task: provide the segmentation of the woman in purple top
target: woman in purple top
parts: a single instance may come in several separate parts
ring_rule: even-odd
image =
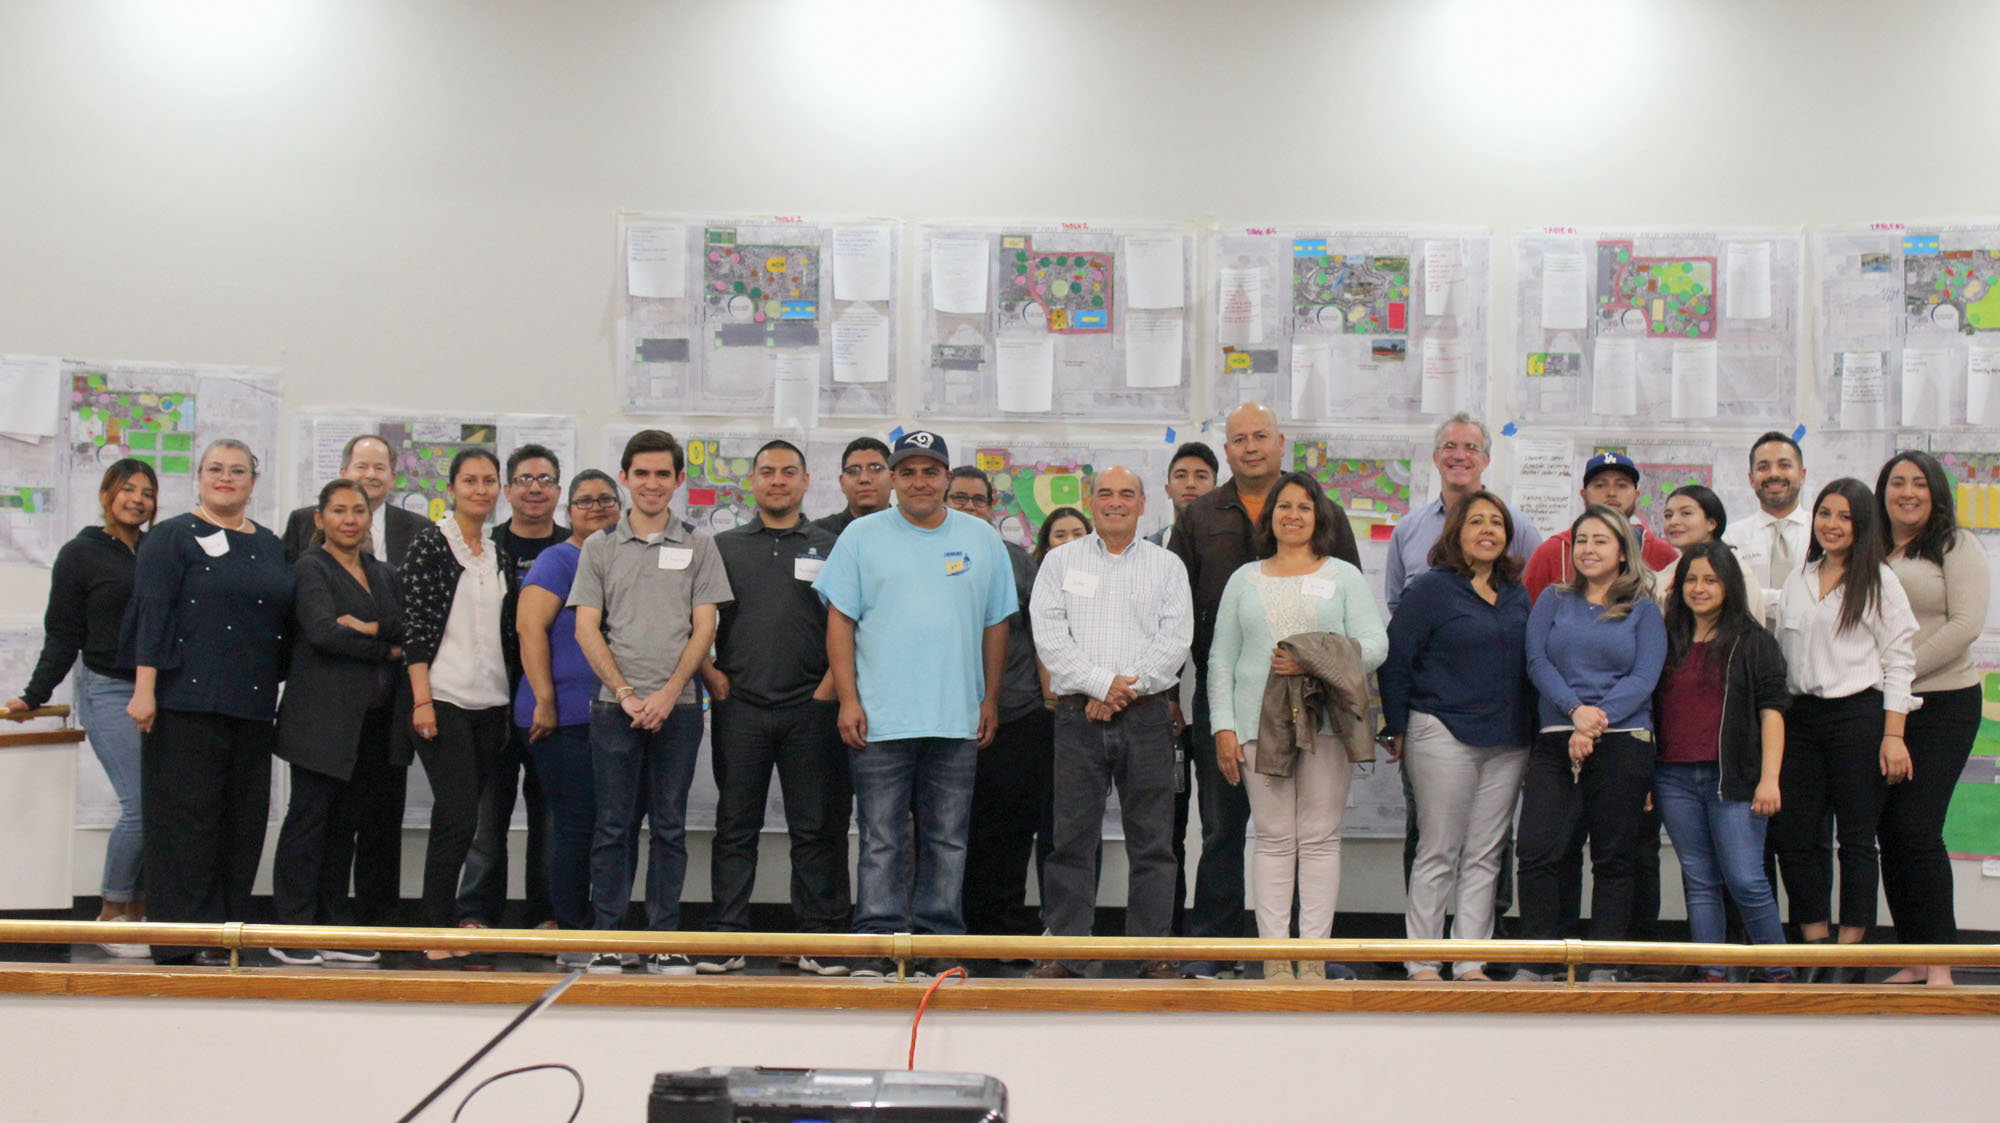
[[[1590,831],[1593,881],[1590,939],[1624,940],[1630,918],[1637,848],[1655,767],[1650,705],[1666,654],[1666,633],[1636,532],[1619,511],[1594,504],[1571,526],[1570,543],[1576,574],[1568,585],[1550,585],[1534,605],[1527,628],[1527,667],[1540,698],[1537,740],[1530,753],[1518,842],[1520,903],[1524,937],[1551,940],[1559,936],[1559,867],[1573,831],[1586,822]]]
[[[561,927],[586,930],[592,926],[589,902],[589,850],[596,811],[589,741],[590,703],[599,683],[575,640],[575,611],[566,605],[585,540],[619,520],[620,505],[617,487],[608,474],[594,469],[578,473],[569,486],[570,538],[543,551],[527,575],[518,598],[517,618],[523,673],[512,704],[515,723],[524,729],[536,772],[549,801],[552,825],[549,859],[550,904]]]

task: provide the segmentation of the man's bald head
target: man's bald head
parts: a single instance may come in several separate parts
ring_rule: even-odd
[[[1260,403],[1245,403],[1229,414],[1225,426],[1225,454],[1240,491],[1256,496],[1264,495],[1284,466],[1284,438],[1273,411]]]
[[[1138,474],[1121,465],[1115,465],[1097,474],[1092,484],[1092,512],[1095,522],[1095,531],[1112,552],[1121,552],[1135,535],[1138,521],[1145,511],[1143,482]]]

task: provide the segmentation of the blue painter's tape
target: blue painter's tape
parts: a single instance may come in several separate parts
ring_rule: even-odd
[[[1176,439],[1176,431],[1171,427],[1166,427],[1164,439],[1166,443],[1173,444]]]
[[[904,435],[905,431],[903,427],[898,426],[888,434],[889,441],[892,445]]]
[[[1807,426],[1801,422],[1792,433],[1792,438],[1795,442],[1800,441],[1807,435]]]
[[[1519,428],[1516,423],[1510,421],[1503,427],[1501,431],[1503,435],[1511,437],[1515,435],[1519,432]]]

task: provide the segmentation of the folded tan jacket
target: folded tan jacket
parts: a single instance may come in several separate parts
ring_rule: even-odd
[[[1344,748],[1351,763],[1373,762],[1375,747],[1367,722],[1370,692],[1358,642],[1348,636],[1329,632],[1293,634],[1277,644],[1301,666],[1303,675],[1269,675],[1260,709],[1255,769],[1259,774],[1291,777],[1299,751],[1315,751],[1315,736],[1327,728]]]

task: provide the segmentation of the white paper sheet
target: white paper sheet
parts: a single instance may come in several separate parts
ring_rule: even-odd
[[[1045,334],[999,335],[995,345],[995,371],[999,408],[1004,412],[1029,413],[1048,413],[1052,408],[1055,337]]]
[[[679,299],[685,295],[686,273],[685,231],[681,224],[651,221],[633,221],[627,227],[628,295],[645,298]]]
[[[1587,255],[1580,249],[1551,249],[1543,255],[1541,306],[1541,327],[1545,330],[1580,330],[1586,327],[1588,318],[1587,297]]]
[[[1887,417],[1883,353],[1877,351],[1841,352],[1838,357],[1840,384],[1840,426],[1845,429],[1870,429],[1886,427]]]
[[[819,352],[814,349],[775,348],[771,350],[773,386],[773,425],[782,430],[809,431],[817,426],[819,402]]]
[[[2000,427],[2000,344],[1974,339],[1967,348],[1967,424]]]
[[[1256,266],[1224,266],[1219,269],[1219,293],[1218,344],[1230,346],[1243,346],[1262,343],[1261,274]]]
[[[1428,316],[1444,315],[1455,310],[1462,312],[1465,308],[1466,277],[1462,242],[1455,240],[1430,240],[1423,244],[1423,273],[1424,314]]]
[[[1595,340],[1592,359],[1593,413],[1606,416],[1629,416],[1637,412],[1637,340],[1631,337],[1605,336]]]
[[[1718,348],[1715,340],[1679,340],[1673,344],[1671,363],[1671,416],[1676,419],[1714,418],[1718,411]]]
[[[1325,388],[1331,357],[1325,342],[1311,338],[1295,338],[1291,346],[1291,418],[1299,420],[1317,420],[1323,418],[1327,394]]]
[[[1949,390],[1955,355],[1952,351],[1943,348],[1905,348],[1902,365],[1901,422],[1903,426],[1927,429],[1941,427],[1948,423]]]
[[[1179,386],[1181,379],[1184,344],[1184,320],[1180,309],[1146,310],[1128,308],[1125,319],[1126,383],[1127,387],[1152,389]]]
[[[832,324],[832,370],[835,383],[881,383],[888,379],[889,319],[868,303],[855,303],[844,309]]]
[[[892,227],[880,225],[837,226],[833,231],[834,279],[834,299],[844,301],[886,301],[892,299]]]
[[[1175,234],[1159,235],[1131,235],[1123,239],[1122,281],[1128,309],[1177,309],[1185,307],[1183,240]]]
[[[1566,532],[1571,517],[1572,501],[1577,498],[1575,447],[1572,441],[1559,438],[1516,438],[1513,445],[1514,481],[1510,500],[1518,510],[1532,521],[1546,538]]]
[[[61,418],[61,378],[60,359],[53,357],[21,356],[0,356],[0,433],[26,438],[52,437],[56,434]]]
[[[1425,337],[1422,342],[1420,411],[1428,415],[1448,414],[1457,409],[1458,395],[1465,368],[1465,351],[1461,340],[1439,337]]]
[[[1768,319],[1772,313],[1772,243],[1765,241],[1732,242],[1725,245],[1724,310],[1727,317],[1735,319]]]
[[[979,314],[987,311],[988,254],[990,244],[985,236],[940,236],[931,241],[932,303],[936,311],[957,314]]]

